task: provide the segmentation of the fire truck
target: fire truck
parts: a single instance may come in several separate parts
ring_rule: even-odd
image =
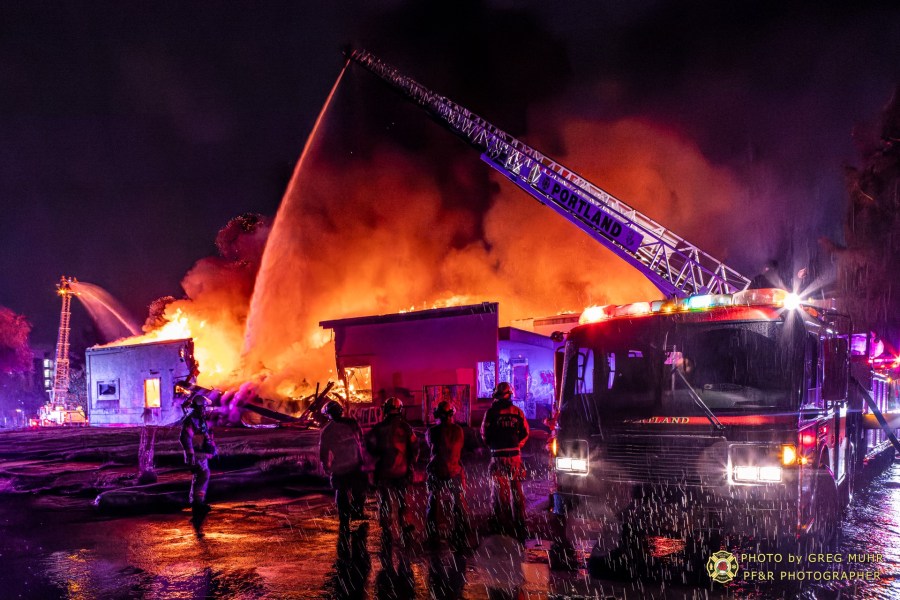
[[[557,512],[577,504],[600,524],[593,553],[598,559],[638,547],[647,536],[655,535],[716,546],[726,533],[769,542],[774,548],[827,548],[836,540],[842,508],[850,502],[861,456],[861,397],[848,393],[849,319],[835,312],[800,302],[798,297],[779,289],[749,289],[729,294],[694,296],[685,299],[602,308],[569,333],[565,351],[555,464],[557,477]]]
[[[751,280],[572,171],[454,102],[426,88],[366,51],[354,51],[348,57],[428,112],[432,118],[481,152],[482,161],[634,266],[661,290],[664,300],[588,309],[568,336],[557,360],[558,415],[551,450],[556,483],[553,505],[561,526],[556,542],[564,550],[570,541],[591,540],[591,559],[608,562],[647,555],[646,540],[653,535],[678,540],[703,552],[718,550],[723,535],[734,535],[787,547],[828,548],[839,533],[841,509],[852,500],[854,480],[869,450],[883,447],[886,436],[900,449],[871,394],[874,378],[850,382],[851,322],[830,301],[801,298],[782,289],[750,289]],[[867,412],[879,416],[885,436],[875,439],[865,427]],[[551,566],[565,566],[569,552],[551,552]],[[572,514],[578,514],[578,527],[572,527]]]
[[[66,403],[58,403],[48,402],[40,407],[35,425],[42,427],[57,427],[88,426],[88,421],[84,410],[81,406],[77,406]]]

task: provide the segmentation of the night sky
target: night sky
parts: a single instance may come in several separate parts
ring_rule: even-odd
[[[553,125],[568,117],[606,122],[631,116],[666,125],[693,142],[710,163],[738,173],[756,189],[777,189],[784,209],[772,231],[787,227],[805,243],[822,235],[841,241],[844,165],[859,164],[859,154],[877,133],[879,115],[900,80],[900,10],[895,2],[860,2],[824,9],[822,3],[686,1],[462,2],[258,2],[204,3],[4,2],[0,9],[0,304],[25,315],[33,324],[32,341],[46,343],[55,340],[59,306],[53,287],[63,273],[106,288],[142,322],[149,302],[163,295],[181,295],[179,282],[194,262],[215,252],[215,233],[233,217],[251,211],[273,216],[311,127],[343,64],[342,47],[367,47],[428,86],[461,103],[552,156],[565,156],[569,150]],[[447,154],[469,151],[357,67],[345,78],[319,150],[333,166],[392,144],[404,152],[433,154],[435,163],[448,164]],[[476,215],[485,210],[493,192],[487,167],[466,177],[434,167],[438,183],[462,176],[465,186],[448,185],[444,202]],[[76,314],[75,337],[92,337],[83,317]],[[755,268],[730,249],[741,270]]]

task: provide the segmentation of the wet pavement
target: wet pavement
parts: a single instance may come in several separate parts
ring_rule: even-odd
[[[192,520],[188,511],[122,516],[102,515],[84,496],[59,494],[3,494],[0,499],[0,598],[96,599],[143,598],[373,598],[378,599],[621,598],[898,598],[900,589],[900,462],[892,463],[859,492],[844,520],[844,533],[839,552],[843,565],[832,562],[815,567],[819,572],[846,568],[878,572],[879,581],[759,585],[738,580],[728,586],[708,582],[705,587],[668,582],[665,575],[651,575],[647,581],[598,581],[583,571],[563,574],[551,572],[547,564],[547,544],[539,539],[529,540],[523,552],[509,537],[482,538],[475,553],[455,553],[445,544],[433,550],[422,545],[422,524],[419,518],[410,547],[396,549],[389,558],[380,555],[380,538],[373,497],[368,503],[369,526],[356,523],[350,537],[339,544],[337,521],[330,497],[313,488],[298,486],[247,490],[226,500],[215,498],[215,474],[210,490],[214,508],[202,524]],[[539,475],[528,487],[535,538],[544,530],[540,510],[547,488]],[[483,519],[487,486],[474,484],[470,491],[473,510]],[[423,513],[424,485],[414,485],[413,514]],[[850,554],[874,555],[870,564],[847,565]],[[799,568],[785,563],[759,565],[777,574]],[[0,467],[7,468],[13,461],[0,458]]]

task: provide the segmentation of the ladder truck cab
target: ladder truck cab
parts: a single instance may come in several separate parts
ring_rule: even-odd
[[[849,319],[824,308],[801,303],[796,296],[779,289],[751,289],[728,294],[694,296],[684,299],[588,309],[566,341],[554,460],[557,482],[555,508],[561,515],[576,507],[598,527],[582,534],[597,542],[593,554],[602,556],[639,543],[648,536],[675,536],[690,542],[709,539],[709,534],[737,534],[788,545],[807,539],[823,547],[835,540],[841,509],[849,501],[859,455],[857,445],[860,408],[848,399]]]

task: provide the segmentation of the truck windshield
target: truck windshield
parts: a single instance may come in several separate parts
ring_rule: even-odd
[[[791,374],[802,372],[803,336],[786,334],[781,321],[687,323],[675,317],[607,321],[572,331],[567,343],[561,418],[599,424],[602,419],[643,418],[653,416],[701,416],[705,414],[692,395],[691,387],[715,415],[791,410],[796,401]]]

